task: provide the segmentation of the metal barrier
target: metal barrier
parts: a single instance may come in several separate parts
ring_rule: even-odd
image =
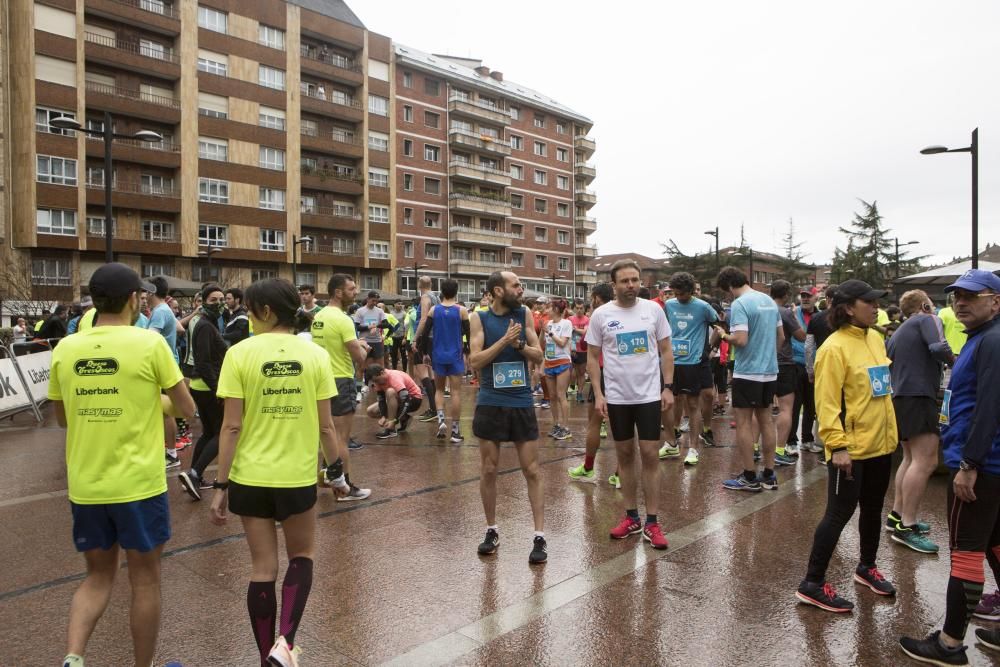
[[[17,345],[23,345],[27,343],[16,343],[11,346],[0,345],[0,418],[7,418],[26,410],[32,410],[37,422],[42,422],[43,418],[39,406],[30,388],[31,387],[24,373],[12,348]],[[47,389],[48,382],[48,363],[44,372],[44,384]],[[50,350],[46,356],[52,355]],[[15,378],[18,386],[15,386]]]

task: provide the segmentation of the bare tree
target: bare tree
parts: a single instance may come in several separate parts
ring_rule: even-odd
[[[12,249],[6,246],[0,246],[0,311],[5,310],[9,311],[15,316],[22,316],[27,317],[40,315],[42,311],[51,307],[54,299],[39,298],[38,291],[33,284],[32,275],[32,263],[28,253]]]

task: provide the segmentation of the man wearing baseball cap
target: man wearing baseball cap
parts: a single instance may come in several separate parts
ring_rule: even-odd
[[[798,431],[801,417],[802,434],[801,439],[802,448],[810,452],[822,450],[816,446],[813,431],[815,420],[814,386],[810,380],[806,368],[806,342],[793,338],[791,342],[794,363],[796,368],[795,381],[795,397],[792,414],[791,426],[785,447],[787,453],[794,456],[798,452],[799,446]],[[804,333],[808,332],[809,326],[816,311],[815,299],[819,291],[816,286],[807,286],[799,290],[799,305],[792,310]]]
[[[88,639],[107,606],[119,566],[120,550],[125,549],[132,592],[131,625],[136,665],[150,665],[154,657],[160,617],[160,554],[171,533],[166,480],[162,454],[164,412],[191,419],[196,409],[179,368],[162,336],[133,325],[138,317],[143,284],[134,270],[118,262],[102,265],[91,277],[89,289],[98,317],[94,326],[69,337],[53,351],[48,397],[53,402],[58,423],[66,429],[66,464],[75,548],[85,556],[87,576],[74,595],[70,612],[67,655],[63,665],[81,666]]]
[[[1000,383],[996,382],[995,369],[1000,363],[1000,278],[986,270],[969,270],[945,290],[953,296],[955,316],[965,327],[969,338],[955,364],[940,414],[941,434],[945,464],[951,471],[952,483],[948,491],[951,569],[946,595],[946,613],[943,628],[920,640],[904,637],[899,640],[902,650],[914,659],[937,664],[968,664],[963,643],[969,620],[981,597],[984,586],[983,559],[988,559],[996,577],[1000,580],[1000,426]],[[976,637],[983,646],[1000,651],[1000,629],[976,629]]]

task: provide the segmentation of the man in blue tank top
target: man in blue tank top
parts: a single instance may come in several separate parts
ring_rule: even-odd
[[[537,452],[538,428],[529,380],[528,363],[541,364],[543,357],[530,312],[522,306],[523,285],[512,271],[494,272],[487,281],[486,289],[492,300],[490,309],[470,315],[470,365],[480,373],[480,385],[473,424],[473,433],[480,441],[482,467],[480,485],[487,525],[486,536],[478,551],[481,555],[495,554],[499,543],[498,528],[495,523],[497,467],[501,442],[509,441],[514,443],[527,484],[535,531],[529,562],[536,565],[547,560],[547,547],[544,535],[543,491]]]
[[[464,357],[469,331],[469,317],[467,309],[456,302],[458,282],[451,278],[441,281],[441,302],[431,308],[427,314],[425,325],[417,340],[417,349],[425,355],[429,352],[434,376],[438,424],[437,438],[444,439],[449,434],[445,416],[445,387],[447,380],[451,378],[451,396],[447,403],[448,418],[451,422],[451,442],[457,444],[465,441],[459,429],[460,403],[460,387],[465,371]]]

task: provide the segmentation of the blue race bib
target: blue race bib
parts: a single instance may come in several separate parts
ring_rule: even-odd
[[[671,339],[672,350],[674,357],[687,357],[690,352],[690,341],[686,340]]]
[[[492,364],[493,383],[494,389],[517,389],[526,386],[526,376],[524,362],[520,361],[502,362]]]
[[[951,390],[944,390],[942,405],[939,415],[939,424],[945,426],[950,425],[950,402],[952,394]]]
[[[554,340],[548,339],[545,346],[545,357],[548,359],[554,359],[556,354],[556,346]]]
[[[620,333],[616,334],[617,349],[619,356],[629,356],[649,353],[649,347],[648,338],[646,330]]]
[[[870,367],[867,369],[871,388],[871,395],[874,397],[881,397],[890,396],[892,393],[891,373],[888,365]]]

